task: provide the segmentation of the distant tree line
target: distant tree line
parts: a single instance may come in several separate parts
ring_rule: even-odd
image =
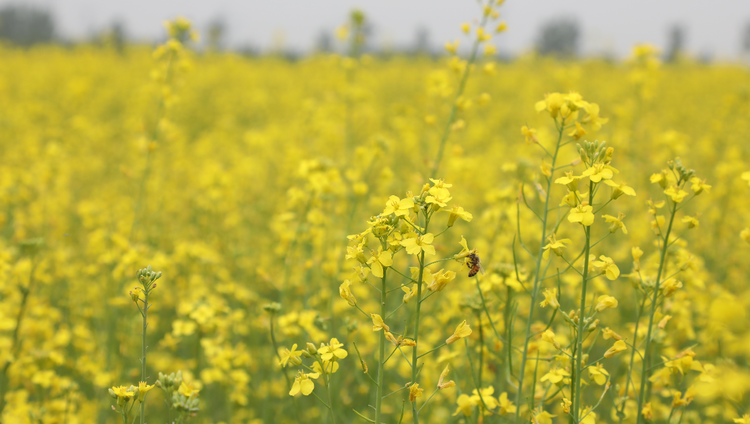
[[[32,6],[14,5],[8,5],[0,9],[0,39],[7,40],[14,44],[21,46],[30,46],[34,44],[52,42],[55,36],[55,27],[54,20],[50,12]]]
[[[23,47],[58,41],[54,17],[49,10],[33,6],[20,4],[9,4],[0,8],[0,40]],[[562,59],[572,59],[580,55],[580,41],[582,33],[579,22],[571,18],[559,18],[544,23],[540,28],[534,49],[541,55],[553,56]],[[664,61],[671,62],[678,60],[684,51],[686,42],[686,28],[680,25],[674,25],[669,28],[667,44],[664,53]],[[411,46],[390,53],[436,56],[442,52],[431,47],[429,30],[421,26],[416,31],[414,40]],[[209,51],[219,51],[227,48],[225,40],[227,32],[227,24],[223,19],[217,18],[209,23],[206,35],[206,46]],[[127,39],[123,23],[118,21],[112,24],[110,28],[95,37],[95,42],[109,45],[120,51],[124,49]],[[333,52],[333,41],[329,31],[321,31],[316,43],[315,50],[319,52]],[[750,20],[740,31],[742,56],[750,57]],[[244,47],[236,50],[243,54],[257,55],[260,51],[251,47]],[[369,34],[374,29],[368,24],[364,31]],[[372,47],[364,46],[366,51],[375,52]],[[288,53],[297,57],[300,53]]]

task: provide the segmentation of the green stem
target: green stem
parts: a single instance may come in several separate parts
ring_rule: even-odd
[[[379,332],[379,355],[377,381],[376,402],[376,408],[375,423],[381,423],[382,403],[384,386],[385,362],[385,346],[386,344],[385,333],[384,329]],[[383,268],[383,277],[381,283],[381,310],[381,317],[386,315],[386,301],[387,289],[386,285],[387,279],[387,272],[388,268]]]
[[[141,360],[142,366],[141,381],[146,382],[146,369],[147,347],[146,335],[148,322],[147,321],[147,317],[149,306],[149,302],[150,289],[145,287],[142,315],[142,356]],[[140,423],[145,424],[145,399],[140,402]]]
[[[277,359],[281,360],[278,344],[275,337],[274,324],[274,314],[271,314],[270,321],[270,333],[272,344],[273,349]],[[288,375],[286,367],[283,367],[283,374],[287,383],[287,387],[291,390],[292,383]],[[299,412],[297,405],[296,398],[291,396],[294,406],[294,410],[298,422],[301,422]],[[170,418],[171,416],[171,402],[169,399],[167,403],[170,405]],[[171,417],[170,420],[171,423]]]
[[[436,177],[438,172],[443,155],[445,146],[451,132],[451,127],[456,116],[457,108],[457,101],[463,94],[473,63],[475,62],[480,42],[478,36],[472,47],[471,53],[460,82],[459,87],[451,107],[448,119],[441,138],[437,156],[431,173],[428,177]],[[479,27],[484,28],[488,18],[488,14],[483,14],[483,17]]]
[[[635,354],[637,350],[635,346],[635,342],[637,341],[638,330],[640,321],[645,304],[646,296],[644,296],[643,302],[640,302],[636,321],[635,325],[633,341],[634,342],[634,346],[631,352],[631,358],[630,358],[628,370],[626,378],[626,385],[624,395],[627,400],[632,371],[634,362]],[[622,402],[622,406],[618,412],[619,422],[621,424],[625,416],[624,411],[627,401]],[[636,302],[637,300],[637,291],[636,293]]]
[[[416,309],[414,337],[415,346],[413,347],[412,360],[412,377],[411,381],[412,385],[416,384],[417,373],[418,347],[419,346],[418,342],[419,332],[422,291],[422,286],[423,274],[425,266],[425,252],[422,250],[419,261],[420,266],[417,283],[418,290],[417,297],[420,301],[416,302]],[[414,424],[419,424],[417,405],[416,407],[417,402],[412,402],[413,420]],[[425,233],[427,230],[427,220],[425,227]]]
[[[585,313],[590,253],[591,227],[584,228],[586,236],[584,258],[584,266],[582,276],[582,281],[580,307],[579,322],[577,332],[576,359],[574,374],[575,384],[574,391],[571,395],[573,398],[573,416],[576,423],[580,422],[580,408],[582,395],[581,390],[582,358],[583,360],[583,336],[586,324]],[[590,180],[589,195],[589,204],[593,204],[593,198],[594,182]]]
[[[644,360],[642,366],[642,372],[639,392],[636,424],[640,424],[642,420],[641,410],[645,399],[645,390],[650,372],[649,368],[651,341],[654,317],[657,306],[657,300],[662,272],[664,271],[664,267],[666,260],[667,250],[669,246],[669,239],[676,212],[676,204],[672,209],[668,227],[662,242],[663,246],[661,251],[659,268],[657,273],[656,282],[653,293],[652,301],[645,347],[644,354]]]
[[[331,375],[327,375],[325,370],[322,366],[322,363],[321,365],[321,369],[323,369],[324,373],[324,379],[326,383],[326,391],[327,391],[329,411],[331,416],[332,424],[336,424],[335,417],[333,406],[332,399],[330,391],[331,379]]]
[[[538,254],[536,258],[536,268],[530,303],[525,335],[524,340],[524,345],[518,381],[518,389],[516,397],[516,405],[518,405],[516,412],[515,422],[519,422],[520,408],[523,396],[523,386],[528,353],[528,347],[532,330],[533,316],[540,285],[542,278],[540,275],[544,242],[547,236],[547,224],[549,208],[550,192],[553,179],[551,176],[548,180],[546,194],[542,224],[542,229],[541,240]],[[552,159],[551,168],[554,169],[559,151],[563,132],[560,128],[554,154]],[[564,118],[562,123],[564,127]]]
[[[13,357],[18,357],[18,350],[20,349],[19,336],[20,329],[26,308],[29,296],[34,284],[34,274],[38,262],[32,258],[32,265],[29,277],[28,287],[25,288],[21,287],[22,297],[12,338],[11,347],[10,351]],[[12,360],[8,360],[0,373],[0,417],[5,406],[5,395],[8,388],[9,379],[7,373],[12,363]]]

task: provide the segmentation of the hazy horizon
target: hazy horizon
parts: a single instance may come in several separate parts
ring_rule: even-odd
[[[223,0],[208,2],[193,0],[131,1],[127,3],[86,0],[0,0],[0,5],[17,4],[40,6],[53,12],[58,35],[71,40],[84,39],[111,26],[116,21],[122,22],[130,39],[145,41],[157,40],[164,37],[163,21],[181,15],[192,19],[205,41],[207,25],[220,18],[226,23],[225,45],[233,48],[250,47],[264,52],[281,45],[284,49],[301,52],[312,50],[323,31],[332,36],[335,28],[345,22],[349,12],[356,8],[364,11],[374,30],[370,45],[377,48],[404,48],[414,45],[418,29],[423,28],[429,33],[429,46],[436,51],[446,42],[461,37],[459,25],[477,17],[477,4],[472,1],[410,1],[381,0],[376,2],[348,0],[336,0],[271,2],[253,1],[242,3]],[[621,57],[626,55],[632,45],[641,42],[651,42],[662,48],[666,47],[670,27],[680,24],[686,31],[685,50],[692,54],[731,59],[740,56],[742,30],[750,20],[750,0],[723,0],[714,2],[708,7],[706,2],[669,0],[658,1],[638,0],[617,3],[592,0],[536,0],[518,1],[508,0],[502,7],[502,19],[507,21],[509,30],[492,39],[500,53],[516,55],[533,47],[542,24],[552,19],[564,17],[578,20],[581,29],[580,44],[582,55],[609,54]]]

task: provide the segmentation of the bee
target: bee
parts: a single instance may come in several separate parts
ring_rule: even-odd
[[[467,257],[466,265],[470,269],[469,272],[468,277],[473,277],[480,271],[484,276],[484,270],[481,263],[479,256],[475,253],[470,253]]]

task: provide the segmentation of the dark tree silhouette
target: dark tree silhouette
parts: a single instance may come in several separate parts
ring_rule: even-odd
[[[5,39],[16,45],[27,47],[34,44],[51,42],[54,38],[54,20],[50,12],[30,6],[18,5],[7,5],[0,9],[0,39]]]
[[[570,19],[563,18],[550,21],[542,25],[539,38],[537,44],[537,49],[540,54],[547,55],[554,55],[563,58],[568,58],[575,57],[578,53],[578,45],[580,33],[579,25],[577,21]]]

